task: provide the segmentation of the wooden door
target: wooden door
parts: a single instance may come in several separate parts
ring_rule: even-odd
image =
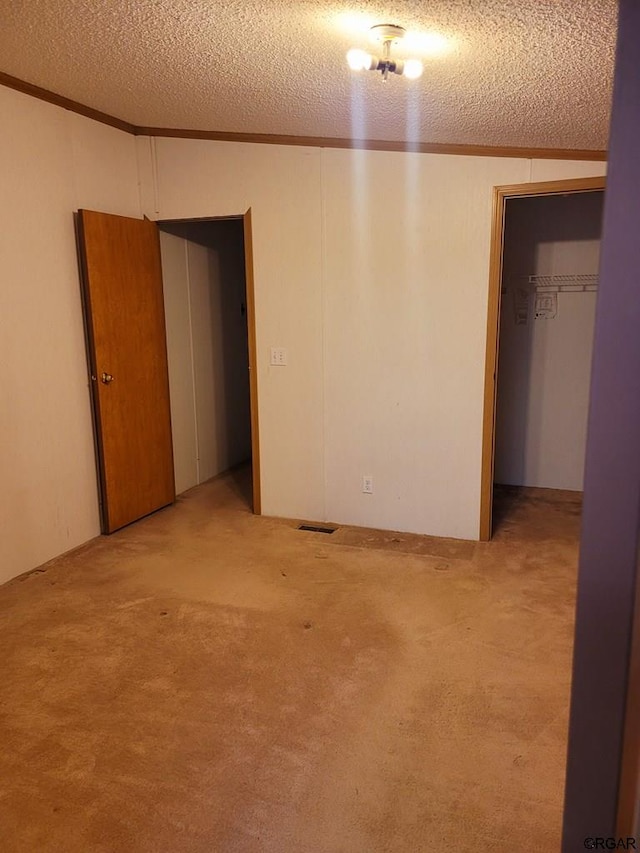
[[[153,222],[82,210],[79,214],[79,240],[100,478],[103,532],[110,533],[174,501],[175,492],[164,311],[158,227]]]

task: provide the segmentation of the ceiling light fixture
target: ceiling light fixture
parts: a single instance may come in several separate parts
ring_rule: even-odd
[[[382,57],[372,55],[363,50],[355,48],[350,50],[347,54],[347,61],[351,69],[355,71],[365,70],[380,71],[384,82],[387,81],[389,73],[393,73],[404,76],[410,79],[416,79],[421,76],[423,69],[422,62],[416,59],[400,60],[391,59],[390,54],[392,43],[404,37],[406,32],[403,27],[391,24],[380,24],[370,28],[371,41],[382,42]]]

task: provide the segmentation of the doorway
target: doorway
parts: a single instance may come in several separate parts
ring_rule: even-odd
[[[167,337],[167,346],[176,489],[177,495],[227,471],[238,495],[249,510],[260,513],[257,427],[254,418],[257,408],[250,367],[255,346],[253,319],[253,286],[250,259],[251,246],[246,244],[251,235],[244,217],[159,221]]]
[[[589,381],[604,178],[583,179],[495,188],[490,278],[484,412],[480,531],[480,540],[490,540],[493,530],[494,484],[501,483],[508,488],[545,488],[580,493],[582,486]]]

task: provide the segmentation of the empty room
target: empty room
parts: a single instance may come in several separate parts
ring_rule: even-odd
[[[598,345],[604,348],[607,246],[612,106],[624,75],[616,0],[549,0],[415,3],[247,2],[33,0],[26,5],[0,1],[0,150],[2,161],[0,284],[1,441],[0,631],[4,665],[0,696],[0,817],[2,852],[227,853],[470,851],[570,850],[568,818],[587,797],[571,781],[582,731],[575,681],[585,527],[600,494],[588,465],[596,433]],[[616,834],[637,819],[637,770],[630,747],[616,751]],[[569,831],[598,839],[614,834],[604,818]],[[606,729],[622,743],[628,712]]]

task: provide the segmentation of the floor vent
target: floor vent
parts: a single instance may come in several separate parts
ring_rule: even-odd
[[[303,531],[330,534],[334,533],[337,528],[323,526],[319,526],[303,524],[298,527],[298,529]]]

